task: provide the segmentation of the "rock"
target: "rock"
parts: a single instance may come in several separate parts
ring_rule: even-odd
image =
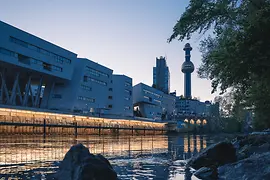
[[[193,174],[200,179],[209,180],[216,179],[217,177],[217,170],[218,169],[214,168],[203,167],[199,169]]]
[[[248,157],[248,149],[251,147],[248,145],[246,145],[240,149],[237,150],[237,159],[240,160],[241,160]]]
[[[269,167],[270,161],[270,152],[265,153],[253,155],[250,157],[237,162],[232,164],[229,164],[222,166],[218,168],[218,178],[221,180],[233,179],[234,180],[269,180],[270,178],[270,165]]]
[[[211,168],[220,166],[228,163],[232,163],[236,161],[236,151],[232,144],[233,143],[225,142],[219,142],[221,143],[214,144],[205,149],[200,153],[193,157],[188,161],[187,166],[191,166],[192,168],[197,169],[204,167],[209,167]]]
[[[240,160],[246,158],[255,153],[256,154],[267,152],[270,150],[270,143],[269,145],[270,140],[270,136],[268,135],[250,135],[239,138],[235,138],[233,144],[237,151],[237,159]]]
[[[55,175],[54,174],[54,179],[61,180],[106,180],[110,179],[111,180],[115,180],[117,179],[117,175],[116,173],[107,159],[101,155],[94,155],[89,152],[88,148],[87,148],[81,144],[77,144],[77,145],[72,146],[65,156],[59,167],[59,169]]]
[[[241,148],[246,145],[259,146],[268,142],[269,144],[270,142],[270,135],[266,134],[254,134],[246,136],[238,141],[239,143],[239,148]]]

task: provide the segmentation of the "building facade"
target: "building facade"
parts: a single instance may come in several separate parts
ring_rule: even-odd
[[[176,109],[176,96],[175,96],[168,94],[164,93],[162,99],[162,104],[163,112],[165,115],[166,116],[165,119],[173,119],[177,112]]]
[[[113,103],[111,113],[112,114],[119,116],[133,117],[133,97],[132,99],[133,93],[132,82],[132,78],[129,77],[124,75],[113,75],[112,78],[113,83],[113,87],[111,90],[113,93]]]
[[[44,107],[47,107],[47,103],[46,98],[42,99],[40,98],[42,87],[44,90],[44,94],[50,94],[52,89],[51,88],[55,82],[65,80],[72,80],[73,66],[76,60],[77,56],[76,54],[55,45],[39,38],[0,21],[0,65],[1,85],[0,102],[3,104],[35,107],[39,108],[42,103]],[[34,85],[36,88],[35,92],[32,91]]]
[[[161,91],[155,88],[154,88],[142,83],[139,83],[133,87],[133,103],[135,112],[139,110],[139,114],[143,117],[158,120],[163,120],[171,118],[171,114],[175,112],[175,96],[168,95]]]
[[[58,83],[54,85],[53,93],[49,98],[49,109],[65,111],[69,111],[83,113],[88,113],[101,114],[108,113],[112,108],[113,92],[109,90],[112,89],[112,76],[113,70],[87,59],[82,58],[78,58],[74,66],[74,73],[71,81],[63,81]]]
[[[169,94],[170,90],[170,72],[166,62],[166,58],[161,56],[160,58],[156,58],[156,67],[153,67],[153,84],[155,88],[167,94]]]
[[[209,105],[205,102],[200,102],[199,100],[191,99],[184,99],[186,98],[177,97],[176,100],[176,108],[177,114],[178,116],[195,117],[205,117],[209,116],[210,110],[207,105]]]
[[[0,21],[0,78],[1,82],[0,95],[0,104],[19,106],[23,106],[69,112],[86,113],[90,115],[115,114],[125,116],[133,116],[132,97],[132,79],[126,76],[113,75],[113,70],[85,58],[77,58],[76,54],[21,30],[17,28]]]

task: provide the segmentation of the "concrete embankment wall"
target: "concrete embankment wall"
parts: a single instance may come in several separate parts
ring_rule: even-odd
[[[132,135],[141,134],[162,134],[166,133],[165,123],[149,122],[145,121],[122,119],[118,119],[100,118],[83,116],[77,115],[56,113],[17,109],[4,108],[0,108],[0,134],[21,134],[60,135],[87,135],[96,134],[100,135],[111,134],[134,134]]]

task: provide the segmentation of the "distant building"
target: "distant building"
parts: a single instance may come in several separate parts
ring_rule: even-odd
[[[191,91],[191,74],[194,70],[194,64],[190,61],[191,56],[190,52],[192,51],[192,48],[188,42],[183,49],[185,52],[185,60],[183,64],[182,65],[181,71],[184,73],[184,97],[188,99],[190,99],[192,98]]]
[[[113,84],[113,88],[108,90],[113,92],[112,101],[112,108],[110,113],[115,115],[122,116],[129,116],[129,117],[133,116],[133,105],[132,90],[133,92],[132,83],[132,78],[128,77],[124,75],[114,75],[112,76]]]
[[[176,100],[176,96],[171,95],[169,94],[165,94],[165,92],[162,96],[162,103],[163,113],[167,116],[164,118],[169,119],[173,119],[175,114],[176,114],[176,110],[175,106]]]
[[[206,117],[210,115],[210,109],[207,102],[200,102],[199,100],[180,98],[182,97],[177,97],[176,100],[176,108],[177,114],[178,116],[195,117]],[[209,106],[211,105],[210,103]]]
[[[149,86],[142,83],[139,83],[133,87],[133,103],[135,112],[139,111],[142,117],[159,120],[164,119],[168,119],[175,110],[175,96],[168,95],[163,92],[159,90]]]
[[[167,94],[169,94],[170,90],[170,74],[168,66],[167,66],[165,57],[160,56],[162,57],[158,58],[156,58],[156,67],[153,67],[153,84],[155,87],[157,89]]]

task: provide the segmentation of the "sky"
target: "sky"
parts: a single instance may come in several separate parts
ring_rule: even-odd
[[[185,57],[183,49],[184,45],[189,42],[193,48],[191,55],[191,60],[197,69],[201,62],[201,55],[199,51],[199,44],[202,39],[202,35],[194,35],[191,40],[181,42],[175,39],[172,43],[167,43],[167,39],[172,35],[173,27],[184,11],[190,0],[86,0],[9,0],[7,1],[0,1],[0,20],[55,44],[75,53],[80,57],[88,58],[93,61],[108,67],[114,71],[114,74],[125,74],[133,79],[133,86],[141,82],[151,86],[153,83],[153,69],[156,57],[165,56],[170,70],[170,77],[171,91],[176,91],[178,96],[184,94],[184,75],[181,71],[181,67]],[[211,94],[211,83],[209,80],[197,78],[196,69],[192,75],[192,97],[199,97],[202,101],[211,100],[218,94]]]

